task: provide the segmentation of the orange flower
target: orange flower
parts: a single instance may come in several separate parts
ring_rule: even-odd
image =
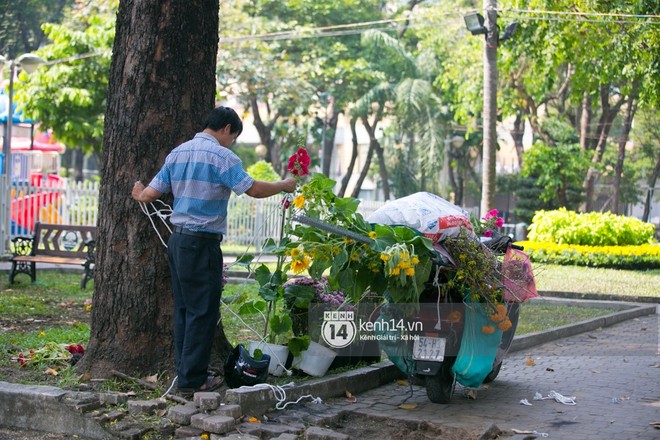
[[[461,312],[455,310],[450,313],[448,317],[448,321],[453,324],[453,323],[457,323],[461,321],[462,316]]]
[[[495,332],[495,328],[492,326],[488,325],[484,325],[483,327],[482,325],[482,332],[485,334],[492,334]]]
[[[506,331],[512,327],[512,324],[508,317],[505,320],[498,324],[498,328],[502,331]]]

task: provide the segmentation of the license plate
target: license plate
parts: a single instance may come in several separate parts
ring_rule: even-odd
[[[421,336],[414,340],[413,351],[413,359],[417,360],[436,361],[441,361],[444,359],[446,340],[445,338],[426,337]]]

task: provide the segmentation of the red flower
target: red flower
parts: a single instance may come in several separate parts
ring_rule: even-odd
[[[311,162],[310,156],[305,148],[299,148],[297,152],[292,155],[289,159],[288,166],[288,170],[291,174],[296,175],[301,177],[306,175],[309,173],[308,168]]]
[[[70,345],[66,347],[66,350],[70,352],[68,353],[75,354],[84,354],[85,351],[82,345],[80,344],[76,344],[78,345]]]

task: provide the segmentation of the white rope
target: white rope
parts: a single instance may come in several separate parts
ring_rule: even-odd
[[[162,244],[167,248],[167,244],[159,232],[153,219],[154,216],[158,217],[165,225],[170,233],[173,233],[167,221],[172,212],[172,207],[158,199],[155,201],[163,205],[159,210],[153,203],[149,204],[154,212],[150,212],[149,208],[145,202],[138,202],[142,211],[149,219],[154,230],[157,234]],[[265,338],[258,332],[249,325],[221,299],[221,304],[225,306],[243,325],[257,335],[261,343],[266,343]],[[276,386],[269,384],[258,384],[270,387],[278,400],[278,406],[285,400],[286,394],[283,387]],[[277,361],[277,365],[282,367],[288,376],[292,376],[293,372],[285,367],[286,359],[283,361],[274,353],[270,353]],[[322,403],[320,398],[316,398],[310,395],[300,397],[296,402],[290,402],[281,407],[276,406],[277,409],[284,409],[288,404],[297,403],[304,398],[311,398],[314,403]],[[161,398],[163,398],[169,394],[176,383],[177,377],[175,377],[168,389]],[[263,248],[256,259],[257,263],[263,255]],[[238,260],[247,253],[248,246],[244,252]],[[256,240],[256,233],[251,244]],[[227,268],[231,267],[235,262],[227,266]],[[262,229],[266,226],[262,224]],[[281,401],[278,396],[280,393]]]
[[[170,386],[166,391],[160,398],[162,399],[166,397],[170,393],[176,382],[178,378],[178,376],[175,376],[172,381],[171,385]]]
[[[167,220],[172,213],[172,208],[167,204],[158,199],[156,201],[163,205],[160,209],[156,208],[153,202],[148,205],[144,202],[138,202],[139,205],[142,211],[149,219],[151,223],[152,227],[158,236],[162,244],[167,248],[167,244],[161,235],[153,219],[153,216],[157,216],[166,227],[171,234],[172,232]],[[153,212],[150,211],[148,206],[152,206]]]
[[[262,389],[270,389],[273,393],[274,396],[277,401],[275,408],[279,410],[285,409],[287,405],[298,404],[303,399],[309,398],[313,403],[317,404],[324,403],[320,397],[315,397],[311,395],[303,395],[294,401],[286,402],[286,392],[285,387],[291,387],[295,384],[291,382],[283,385],[275,385],[264,383],[251,386],[242,386],[237,389],[251,389],[255,390]]]

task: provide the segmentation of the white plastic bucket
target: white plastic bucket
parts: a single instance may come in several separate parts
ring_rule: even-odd
[[[303,351],[300,355],[294,358],[293,363],[293,367],[299,369],[312,376],[317,376],[317,377],[325,375],[337,354],[332,350],[317,343],[312,341],[308,349]]]
[[[281,376],[284,372],[284,365],[285,365],[289,354],[289,350],[287,346],[255,341],[249,341],[248,346],[248,350],[251,356],[254,356],[254,350],[259,349],[263,354],[267,354],[271,357],[269,365],[269,374],[276,376]]]

